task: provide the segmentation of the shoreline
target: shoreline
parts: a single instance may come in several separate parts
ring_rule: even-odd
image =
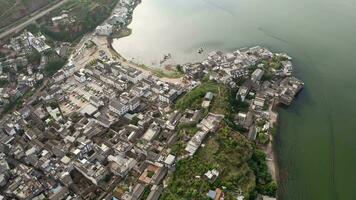
[[[84,39],[87,40],[92,40],[99,48],[95,51],[99,51],[100,48],[104,49],[114,60],[119,62],[122,66],[129,67],[137,69],[141,71],[145,74],[149,76],[153,76],[163,81],[175,84],[179,84],[183,85],[183,77],[177,78],[165,76],[158,76],[154,68],[141,64],[139,64],[127,59],[123,56],[113,47],[113,43],[114,39],[119,39],[123,37],[102,36],[98,36],[94,35]],[[276,104],[275,100],[270,106],[269,111],[271,115],[270,121],[273,127],[276,131],[272,134],[270,134],[270,140],[268,144],[263,146],[258,147],[265,153],[266,157],[266,165],[268,166],[268,170],[271,175],[273,180],[277,185],[278,191],[280,188],[280,173],[278,163],[278,156],[277,154],[275,140],[277,136],[277,130],[279,119],[279,114],[277,110],[280,105],[278,101]],[[128,25],[131,23],[132,19],[122,28],[123,29],[128,29]],[[130,34],[123,36],[124,37],[130,36]],[[135,8],[139,3],[134,6],[134,10]],[[278,196],[279,191],[276,195]],[[100,40],[102,41],[100,44]]]
[[[279,119],[279,114],[277,110],[278,106],[279,106],[278,103],[274,102],[270,107],[269,112],[274,116],[272,120],[271,121],[273,125],[274,130],[275,130],[270,136],[271,139],[267,146],[265,150],[266,156],[267,165],[273,179],[276,183],[278,186],[279,184],[279,179],[280,173],[279,175],[278,156],[276,150],[275,138],[276,139],[278,133]]]

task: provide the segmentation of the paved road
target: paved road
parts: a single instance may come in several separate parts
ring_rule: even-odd
[[[1,39],[13,33],[19,32],[20,31],[36,20],[42,17],[53,10],[59,7],[65,3],[69,1],[70,0],[63,0],[44,10],[41,10],[31,14],[31,17],[25,21],[8,29],[0,34],[0,39]]]

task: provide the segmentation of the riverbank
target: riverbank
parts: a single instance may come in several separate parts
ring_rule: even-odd
[[[276,110],[278,106],[279,105],[275,105],[275,102],[270,105],[269,110],[270,117],[270,121],[273,126],[273,130],[271,135],[270,136],[270,141],[264,150],[267,156],[267,163],[268,167],[273,179],[276,183],[279,183],[279,174],[278,161],[275,143],[276,133],[278,128],[279,116],[278,112]]]
[[[99,45],[101,49],[102,48],[106,49],[105,52],[110,52],[108,55],[116,61],[118,62],[122,65],[126,67],[129,67],[141,70],[145,74],[150,76],[151,75],[156,76],[161,79],[160,80],[168,82],[177,84],[181,84],[183,80],[182,78],[178,78],[166,77],[157,75],[158,73],[151,68],[144,65],[142,65],[138,64],[131,60],[128,60],[122,56],[119,52],[115,51],[112,46],[112,43],[108,37],[102,37],[102,39],[100,40],[106,39],[106,42],[104,46],[104,44]],[[266,162],[269,168],[269,170],[273,179],[273,180],[277,182],[278,178],[278,174],[277,161],[274,150],[273,145],[273,136],[269,136],[272,137],[272,138],[267,147],[265,150],[265,152],[267,156]],[[272,112],[271,116],[272,116],[276,115],[274,120],[271,121],[272,124],[277,123],[278,116],[276,113]],[[98,38],[98,36],[93,36],[93,38]],[[100,42],[96,43],[100,44]],[[95,41],[95,39],[92,40]]]

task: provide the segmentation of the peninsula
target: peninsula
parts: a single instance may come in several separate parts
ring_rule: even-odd
[[[45,25],[43,30],[36,33],[26,30],[5,45],[0,67],[1,83],[0,94],[0,107],[2,111],[0,125],[0,199],[123,199],[127,200],[140,199],[154,200],[161,199],[276,199],[278,177],[272,145],[278,122],[277,106],[281,104],[289,106],[304,86],[303,82],[292,76],[293,68],[291,57],[283,53],[274,53],[260,46],[240,49],[226,53],[219,51],[212,52],[201,62],[175,65],[175,69],[155,69],[126,60],[111,48],[110,41],[114,34],[124,36],[138,1],[120,0],[109,18],[99,24],[91,34],[84,35],[81,40],[72,43],[48,40],[50,35],[69,40],[77,38],[82,32],[63,35],[59,29],[66,25],[78,23],[67,11],[53,18],[51,25]],[[71,6],[78,6],[75,1]]]

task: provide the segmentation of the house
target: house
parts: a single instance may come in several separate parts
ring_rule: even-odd
[[[207,92],[205,96],[204,97],[205,100],[211,101],[213,98],[213,93],[211,92]]]
[[[145,189],[145,186],[143,184],[139,183],[137,183],[134,187],[131,193],[131,200],[139,200],[143,194]]]
[[[159,100],[163,102],[170,103],[171,103],[179,96],[181,92],[180,92],[177,90],[173,88],[167,91],[162,92],[159,96]]]
[[[114,121],[109,118],[106,114],[100,113],[102,114],[99,114],[96,120],[97,123],[106,128],[108,128],[112,125]]]
[[[163,188],[162,187],[157,185],[153,185],[151,189],[151,191],[148,196],[146,200],[158,200],[160,196],[163,191]]]
[[[249,90],[250,92],[252,86],[252,82],[248,80],[244,82],[244,83],[239,89],[236,95],[236,99],[241,99],[239,100],[244,101],[246,97],[249,93]]]
[[[87,114],[88,115],[92,115],[98,111],[97,107],[95,107],[95,106],[91,104],[87,104],[87,105],[83,107],[80,111],[81,114],[83,115]]]
[[[215,200],[216,194],[217,193],[213,190],[209,190],[207,194],[207,196],[211,199]]]
[[[100,99],[94,96],[90,96],[89,98],[89,102],[93,105],[98,108],[99,107],[104,105],[104,102]]]
[[[210,105],[210,103],[213,98],[213,93],[211,92],[207,92],[205,96],[204,95],[204,99],[202,103],[202,107],[204,108],[208,108]]]
[[[107,158],[110,164],[110,168],[111,172],[122,177],[124,177],[137,163],[137,161],[135,159],[131,158],[126,158],[120,155],[116,155],[116,156],[109,155],[108,158]]]
[[[120,116],[124,115],[125,113],[129,111],[130,107],[126,105],[121,103],[117,100],[111,100],[109,104],[109,110],[115,113]]]
[[[169,154],[164,161],[165,165],[169,167],[173,165],[175,161],[175,156],[171,154]]]
[[[100,181],[104,179],[104,178],[108,173],[109,172],[107,168],[99,163],[96,163],[94,164],[85,159],[83,159],[75,162],[74,161],[74,166],[80,173],[94,184],[97,185],[99,182]]]
[[[130,99],[129,102],[129,107],[130,111],[133,111],[140,106],[140,98],[138,97],[134,97]]]
[[[53,200],[59,200],[65,198],[69,193],[69,191],[67,187],[64,187],[59,184],[58,183],[57,187],[53,188],[49,191],[49,195],[48,199]]]
[[[188,155],[193,156],[200,146],[202,142],[207,134],[207,132],[199,131],[190,139],[190,140],[187,144],[186,148],[184,149],[190,154]]]
[[[222,200],[224,199],[224,195],[222,190],[220,188],[216,188],[215,192],[214,190],[209,190],[207,194],[207,195],[210,199],[217,200]],[[240,200],[239,198],[236,199]]]
[[[51,18],[53,19],[51,19],[54,26],[57,26],[64,23],[69,22],[69,17],[67,13],[62,13],[64,14],[57,16]]]
[[[262,77],[264,73],[265,72],[261,69],[257,69],[252,73],[251,78],[251,80],[255,83],[261,80]]]
[[[150,141],[154,139],[161,131],[161,127],[155,123],[152,123],[144,134],[142,138],[147,141]]]
[[[175,130],[175,129],[178,124],[180,119],[181,119],[182,115],[180,112],[176,111],[174,111],[170,116],[166,123],[166,127],[170,130]]]
[[[97,26],[96,30],[95,28],[95,33],[100,36],[108,36],[112,34],[113,30],[113,26],[109,24],[103,24],[105,25]]]
[[[52,77],[55,82],[59,82],[65,79],[66,77],[65,73],[61,70],[59,71]]]
[[[85,74],[81,72],[75,72],[73,75],[75,79],[76,80],[81,83],[85,82],[86,80]]]
[[[219,175],[219,171],[215,169],[207,171],[204,175],[205,175],[210,183],[214,182],[217,178]]]

